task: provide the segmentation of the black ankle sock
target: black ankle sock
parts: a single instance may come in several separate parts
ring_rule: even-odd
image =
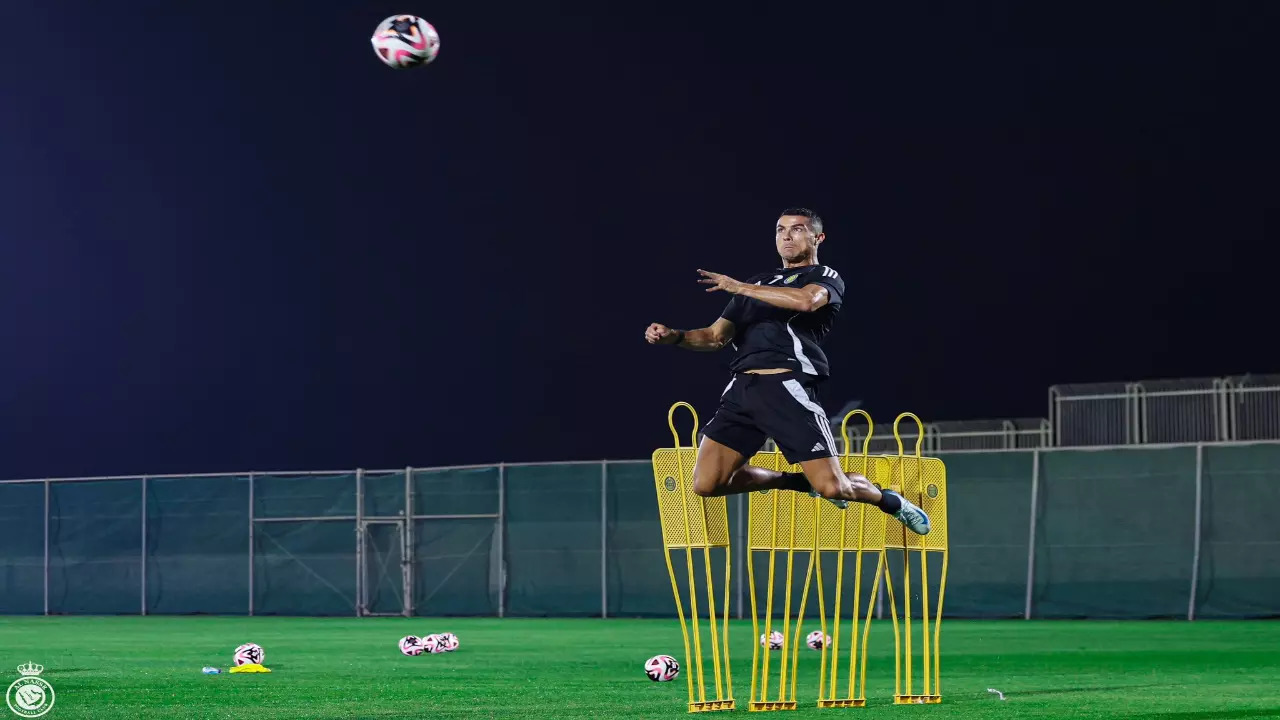
[[[808,492],[812,489],[803,473],[789,472],[783,472],[782,477],[785,484],[785,488],[801,492]]]
[[[901,510],[902,504],[901,498],[894,492],[887,490],[882,490],[882,500],[876,505],[886,513],[893,514]]]

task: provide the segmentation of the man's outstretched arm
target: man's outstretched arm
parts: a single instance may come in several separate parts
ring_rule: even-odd
[[[720,350],[732,340],[735,330],[733,323],[724,317],[720,317],[709,327],[684,331],[673,329],[658,323],[653,323],[646,329],[645,336],[647,343],[660,345],[675,345],[685,349],[704,352],[712,352]]]
[[[750,297],[780,308],[802,312],[813,312],[825,305],[830,299],[829,291],[825,286],[818,284],[808,284],[801,288],[790,288],[751,284],[738,281],[725,275],[702,270],[697,270],[703,277],[698,283],[710,285],[708,292],[722,290],[738,296]]]

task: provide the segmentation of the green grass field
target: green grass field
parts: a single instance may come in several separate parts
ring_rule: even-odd
[[[685,676],[667,684],[650,682],[641,667],[652,654],[667,653],[683,659],[681,634],[676,620],[371,619],[166,617],[0,617],[0,676],[6,685],[18,677],[15,666],[31,661],[45,665],[43,676],[56,689],[56,705],[46,718],[251,718],[255,720],[313,718],[687,718]],[[804,648],[800,666],[800,710],[783,716],[879,718],[1161,718],[1195,720],[1280,717],[1280,622],[947,621],[943,622],[941,706],[893,706],[892,638],[883,622],[873,635],[867,708],[818,710],[814,705],[819,654]],[[747,713],[752,645],[750,622],[736,622],[731,629],[734,693],[739,709],[730,716]],[[406,658],[395,647],[401,635],[456,632],[462,644],[456,653]],[[251,641],[264,646],[269,675],[226,674],[234,646]],[[221,675],[201,675],[205,664],[224,668]],[[1003,690],[1008,700],[1000,701],[988,688]]]

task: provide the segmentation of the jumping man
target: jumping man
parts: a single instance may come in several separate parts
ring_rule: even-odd
[[[860,474],[844,474],[837,459],[835,443],[826,413],[818,400],[817,385],[829,375],[829,364],[820,346],[842,304],[846,284],[834,269],[817,263],[817,250],[825,238],[820,217],[807,208],[785,209],[776,225],[776,249],[782,261],[781,268],[740,281],[721,274],[698,269],[708,292],[723,291],[733,295],[721,316],[709,327],[684,331],[653,323],[644,332],[648,344],[673,345],[694,351],[713,352],[733,344],[732,378],[722,394],[719,407],[705,429],[694,468],[694,491],[701,496],[723,496],[767,489],[787,489],[821,496],[844,508],[850,500],[877,506],[917,534],[929,533],[929,518],[921,509],[896,492],[878,489]],[[745,464],[771,436],[788,462],[800,464],[803,473],[784,473]]]

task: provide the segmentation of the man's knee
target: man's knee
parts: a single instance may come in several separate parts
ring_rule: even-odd
[[[723,469],[696,463],[693,474],[693,490],[696,495],[707,497],[715,496],[719,490],[725,486],[728,482],[730,474]]]
[[[699,448],[693,471],[693,490],[698,496],[709,497],[724,494],[734,472],[745,462],[745,458],[735,450],[708,437],[704,436]]]
[[[805,473],[811,487],[822,497],[826,499],[842,499],[844,495],[844,490],[842,486],[842,476],[825,469],[821,469]]]
[[[849,483],[853,486],[854,490],[863,490],[871,488],[873,486],[868,479],[863,475],[856,473],[847,473],[845,477]]]
[[[817,493],[823,498],[832,500],[845,498],[845,493],[838,482],[834,481],[828,483],[811,483]]]

